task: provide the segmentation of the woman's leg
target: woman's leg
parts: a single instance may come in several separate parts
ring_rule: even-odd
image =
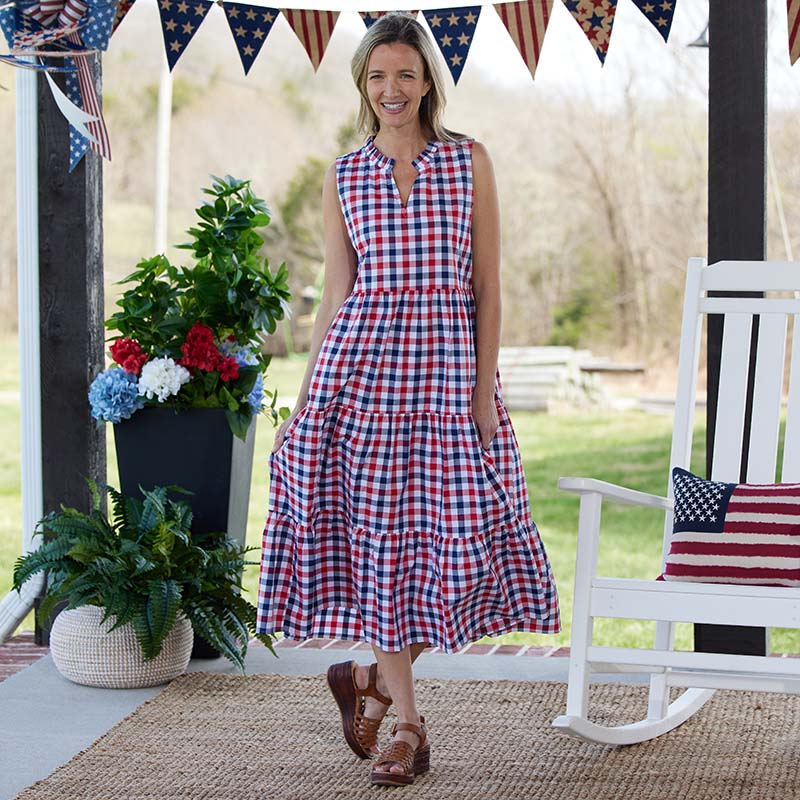
[[[383,718],[389,707],[372,697],[365,697],[365,715],[371,718]],[[367,687],[369,679],[369,665],[357,665],[356,670],[356,685],[362,689]],[[377,690],[389,698],[393,697],[383,677],[381,666],[379,661],[376,685]],[[409,646],[412,665],[422,652],[431,645],[427,643],[415,643]]]
[[[411,645],[398,652],[390,652],[384,651],[373,645],[373,649],[378,663],[378,673],[383,675],[383,679],[394,703],[399,722],[410,722],[418,725],[420,721],[415,698],[412,667]],[[413,747],[418,746],[419,738],[414,732],[402,730],[396,733],[394,738],[406,741]],[[390,767],[390,771],[399,773],[403,771],[399,763]],[[417,655],[424,650],[424,645],[418,649]]]

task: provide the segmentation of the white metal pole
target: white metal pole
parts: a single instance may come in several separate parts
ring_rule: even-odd
[[[171,117],[172,101],[172,76],[165,56],[162,60],[158,99],[156,142],[156,160],[154,218],[154,253],[166,253],[167,241],[169,185]]]
[[[16,163],[18,308],[20,395],[20,451],[22,510],[22,553],[27,553],[34,549],[33,530],[43,514],[40,364],[38,194],[37,71],[19,67],[16,71]],[[40,574],[28,580],[20,593],[12,590],[0,603],[0,642],[9,637],[29,612],[44,583],[44,576]]]

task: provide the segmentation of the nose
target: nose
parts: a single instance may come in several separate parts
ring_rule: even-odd
[[[387,78],[384,91],[384,95],[390,98],[397,94],[398,90],[398,86],[393,78]]]

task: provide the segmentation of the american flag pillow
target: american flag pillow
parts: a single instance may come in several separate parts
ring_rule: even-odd
[[[782,586],[800,586],[800,484],[735,484],[705,480],[683,469],[675,468],[673,474],[675,504],[672,540],[662,579],[666,580]]]

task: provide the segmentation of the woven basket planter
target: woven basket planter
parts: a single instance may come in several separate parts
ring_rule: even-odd
[[[113,616],[101,626],[104,608],[90,605],[63,611],[55,618],[50,635],[50,651],[56,667],[62,676],[78,684],[106,688],[140,688],[162,684],[170,681],[185,671],[191,655],[193,640],[192,625],[184,615],[179,615],[158,656],[153,660],[145,661],[130,622],[109,633],[115,621]]]

